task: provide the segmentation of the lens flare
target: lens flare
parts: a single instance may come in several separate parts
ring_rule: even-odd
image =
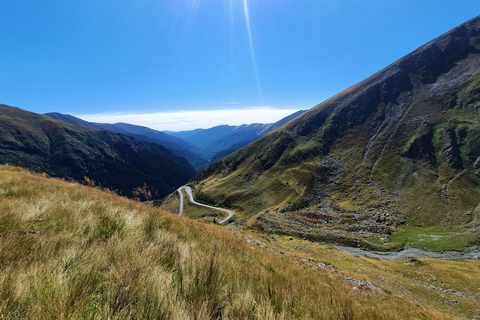
[[[247,30],[249,41],[250,50],[252,61],[253,66],[256,80],[257,88],[261,104],[263,105],[263,97],[260,84],[257,65],[256,62],[255,53],[252,36],[250,20],[248,4],[247,0],[243,0],[244,14]]]

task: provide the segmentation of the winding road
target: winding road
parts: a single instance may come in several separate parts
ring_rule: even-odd
[[[193,197],[192,190],[189,186],[183,186],[178,189],[177,190],[180,195],[179,215],[183,215],[184,201],[182,190],[185,190],[189,196],[191,202],[196,205],[205,207],[210,208],[212,209],[226,212],[228,215],[225,219],[221,220],[218,221],[219,224],[222,224],[229,220],[234,214],[234,212],[229,210],[204,204],[195,201]]]

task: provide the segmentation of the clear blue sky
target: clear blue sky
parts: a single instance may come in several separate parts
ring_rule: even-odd
[[[3,0],[0,5],[0,102],[38,113],[53,111],[78,115],[123,113],[163,113],[217,110],[247,109],[253,114],[252,107],[267,107],[270,111],[279,109],[296,110],[309,108],[369,76],[441,34],[480,14],[480,0],[159,0]]]

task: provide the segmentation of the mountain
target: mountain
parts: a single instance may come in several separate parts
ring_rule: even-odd
[[[110,124],[104,123],[94,123],[83,120],[73,116],[54,112],[44,114],[55,119],[61,120],[80,127],[98,130],[107,130],[112,132],[121,133],[144,141],[156,143],[164,146],[178,156],[186,158],[195,169],[199,171],[211,163],[243,147],[262,136],[272,131],[306,111],[299,111],[272,124],[255,124],[236,126],[230,126],[226,125],[218,126],[208,129],[198,129],[189,131],[175,132],[166,131],[162,132],[146,127],[123,123]]]
[[[218,159],[222,157],[221,155],[227,155],[243,147],[274,130],[305,112],[306,111],[302,110],[294,113],[274,123],[266,124],[262,124],[256,123],[247,125],[233,126],[226,125],[216,126],[209,129],[198,129],[189,131],[175,132],[166,131],[167,134],[187,140],[192,144],[208,153],[214,159]]]
[[[480,243],[480,19],[477,17],[428,43],[374,75],[311,109],[277,130],[220,160],[199,173],[194,180],[197,198],[203,201],[236,210],[238,222],[270,232],[290,234],[308,238],[379,249],[395,248],[405,244],[435,250],[460,249]]]
[[[52,176],[82,181],[87,177],[104,187],[119,191],[122,195],[133,196],[133,189],[146,185],[157,193],[156,197],[162,197],[172,192],[196,173],[185,158],[178,157],[164,147],[157,144],[149,143],[121,134],[113,133],[105,130],[101,131],[82,128],[41,115],[4,105],[0,105],[0,163],[18,166],[39,172],[44,172]]]
[[[97,123],[89,122],[73,116],[54,112],[43,114],[49,117],[69,123],[79,127],[97,130],[107,130],[112,132],[124,134],[138,139],[143,141],[155,143],[162,145],[178,156],[186,158],[196,170],[200,170],[207,166],[209,162],[206,158],[205,152],[185,140],[147,127],[134,125],[125,123],[107,124],[109,123]]]

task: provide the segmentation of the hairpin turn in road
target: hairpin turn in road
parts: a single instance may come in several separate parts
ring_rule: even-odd
[[[205,207],[217,210],[226,212],[228,215],[225,219],[221,220],[218,221],[219,224],[222,224],[229,220],[234,214],[234,212],[229,210],[204,204],[195,201],[193,197],[192,190],[189,186],[183,186],[176,190],[179,192],[180,196],[179,215],[183,215],[184,201],[182,191],[182,189],[186,191],[189,197],[191,202],[196,205]]]

